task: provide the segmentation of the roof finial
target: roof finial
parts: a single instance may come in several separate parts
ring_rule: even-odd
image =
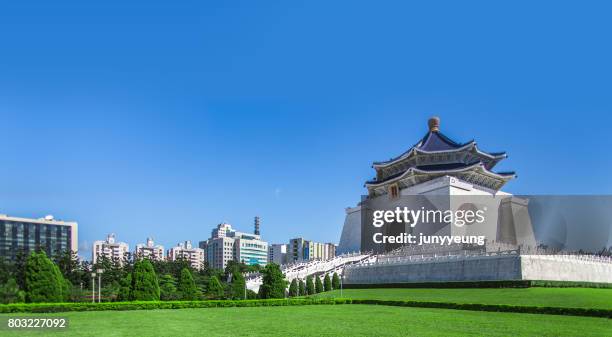
[[[440,118],[436,116],[429,118],[428,123],[429,131],[432,132],[438,132],[439,130],[440,122]]]

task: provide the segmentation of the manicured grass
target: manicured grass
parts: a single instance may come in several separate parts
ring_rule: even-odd
[[[228,308],[88,312],[36,315],[68,317],[70,327],[64,331],[0,330],[3,336],[130,336],[329,336],[507,336],[610,336],[612,332],[612,320],[600,318],[487,312],[363,305],[317,305],[311,306]],[[15,315],[1,315],[2,318]]]
[[[460,289],[419,288],[382,288],[378,289],[344,289],[341,297],[360,299],[403,300],[466,303],[497,304],[535,306],[570,307],[601,309],[612,309],[612,289],[576,288],[467,288]],[[340,291],[332,291],[315,295],[321,297],[340,297]]]

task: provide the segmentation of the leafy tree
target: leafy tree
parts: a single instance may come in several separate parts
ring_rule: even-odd
[[[337,273],[335,271],[332,278],[332,285],[333,289],[340,289],[340,279]]]
[[[191,273],[188,268],[184,268],[181,272],[181,276],[180,276],[177,288],[179,296],[183,300],[198,300],[200,295],[198,289],[195,284]]]
[[[220,299],[222,298],[224,294],[224,290],[217,276],[213,275],[213,276],[209,278],[209,281],[207,287],[207,294],[209,298],[214,299]]]
[[[60,302],[63,298],[61,289],[65,287],[63,278],[58,278],[59,271],[56,272],[57,268],[42,250],[40,253],[32,252],[26,261],[25,278],[26,300],[29,302]]]
[[[176,282],[174,278],[171,274],[165,274],[160,277],[159,285],[160,283],[160,300],[176,300],[179,298],[179,294],[177,293]]]
[[[301,297],[302,296],[306,295],[306,287],[304,281],[300,281],[302,280],[298,281],[298,293]]]
[[[0,303],[6,304],[15,303],[21,303],[25,301],[25,293],[19,289],[15,278],[9,278],[0,288]]]
[[[62,301],[66,301],[65,302],[69,301],[72,287],[72,285],[68,280],[64,278],[58,266],[57,265],[52,263],[55,276],[60,284],[61,288],[61,295]]]
[[[129,300],[129,286],[126,290],[122,285],[123,281],[121,282],[113,282],[109,284],[103,284],[101,291],[101,301],[117,301],[115,300],[125,301]],[[127,289],[127,298],[125,298],[125,292]],[[129,278],[131,279],[131,275]]]
[[[56,264],[61,272],[62,276],[72,284],[81,284],[83,276],[83,272],[80,267],[77,253],[69,250],[57,254],[54,259]]]
[[[289,288],[289,295],[290,297],[294,297],[298,296],[298,288],[297,279],[294,278],[291,282]]]
[[[262,271],[263,277],[263,282],[259,290],[259,297],[263,299],[274,298],[285,298],[285,291],[287,283],[281,270],[279,264],[271,263],[266,265]]]
[[[127,274],[119,283],[119,288],[117,294],[117,300],[122,301],[129,301],[130,299],[131,290],[132,284],[132,274]]]
[[[315,289],[316,293],[320,293],[324,291],[323,285],[320,278],[321,277],[315,276]]]
[[[247,289],[247,299],[256,299],[258,298],[258,294],[255,292],[249,289]]]
[[[25,249],[16,251],[15,260],[13,266],[14,270],[13,274],[20,289],[26,290],[26,278],[27,260],[29,255],[26,253]],[[27,293],[26,298],[27,300]]]
[[[323,280],[324,291],[331,291],[332,289],[332,284],[331,280],[329,276],[329,274],[325,274],[324,281]]]
[[[3,257],[0,257],[0,284],[4,284],[8,282],[11,277],[12,271],[13,273],[13,268],[9,262]]]
[[[312,276],[307,276],[306,283],[306,290],[308,295],[312,295],[316,293],[315,290],[315,285],[314,285]]]
[[[151,262],[147,259],[142,260],[138,260],[134,265],[134,270],[132,274],[132,284],[130,296],[131,301],[132,300],[151,301],[160,300],[160,291],[158,281]]]

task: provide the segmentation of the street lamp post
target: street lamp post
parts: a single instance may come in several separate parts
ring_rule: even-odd
[[[96,273],[94,272],[92,272],[92,303],[95,303],[95,279]]]
[[[101,276],[104,271],[104,270],[99,268],[98,270],[97,268],[98,280],[98,303],[102,302],[101,301]]]

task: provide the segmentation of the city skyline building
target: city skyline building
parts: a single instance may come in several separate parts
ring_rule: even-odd
[[[199,270],[202,268],[205,261],[205,253],[203,249],[197,247],[193,247],[191,242],[192,241],[188,240],[177,244],[177,246],[170,248],[167,253],[167,259],[170,261],[175,261],[178,259],[186,259],[189,263],[192,268]]]
[[[288,250],[289,244],[270,244],[268,251],[268,261],[281,265],[288,263]]]
[[[116,241],[116,236],[114,233],[110,233],[105,240],[98,240],[93,243],[92,256],[92,263],[97,263],[99,258],[105,257],[111,260],[117,260],[121,264],[123,264],[123,260],[129,253],[129,245],[124,242],[120,242]]]
[[[206,251],[206,260],[211,268],[224,269],[229,261],[236,261],[245,263],[251,265],[265,265],[268,261],[268,243],[262,240],[260,235],[241,232],[234,230],[230,224],[226,223],[221,223],[211,231],[211,236],[208,240],[199,242],[199,247]],[[254,233],[259,231],[259,222],[257,217],[254,226]]]
[[[135,253],[135,257],[140,258],[149,258],[155,260],[164,260],[164,247],[161,245],[155,245],[152,238],[148,237],[145,244],[140,243],[136,245]]]
[[[294,238],[289,241],[288,250],[288,262],[294,262],[314,260],[316,259],[323,260],[327,260],[336,256],[336,245],[332,243],[321,243],[305,239],[301,237],[297,238]]]
[[[16,217],[0,214],[0,257],[13,261],[19,252],[25,253],[26,255],[35,250],[40,248],[50,257],[69,250],[78,254],[78,226],[77,222],[57,220],[51,215],[36,219]]]

